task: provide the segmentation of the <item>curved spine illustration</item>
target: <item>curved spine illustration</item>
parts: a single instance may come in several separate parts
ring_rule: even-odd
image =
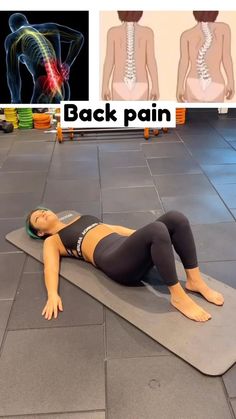
[[[208,50],[211,46],[213,39],[213,35],[209,27],[209,26],[208,22],[201,22],[201,26],[205,39],[205,41],[199,50],[196,62],[197,69],[200,80],[203,90],[204,90],[209,86],[212,81],[212,79],[207,66],[205,59],[206,54]]]
[[[69,84],[70,68],[78,55],[84,42],[84,37],[79,31],[53,22],[32,24],[29,23],[25,15],[21,13],[15,13],[10,16],[8,23],[12,33],[7,36],[4,42],[6,53],[7,81],[11,96],[11,103],[21,103],[21,92],[22,82],[20,72],[20,63],[24,64],[32,76],[33,82],[33,90],[31,99],[31,103],[59,103],[61,100],[70,99],[70,88]],[[61,48],[61,44],[68,44],[66,59],[62,63]]]
[[[26,51],[30,48],[32,55],[32,60],[38,65],[44,65],[46,72],[46,76],[41,76],[40,79],[42,86],[42,90],[48,94],[49,92],[53,97],[57,94],[62,97],[61,87],[64,81],[62,75],[58,71],[57,58],[53,47],[49,40],[42,34],[35,30],[30,29],[26,29],[21,39],[22,43],[22,52]]]
[[[128,88],[131,90],[136,81],[136,77],[135,56],[135,26],[134,22],[127,22],[126,31],[126,53],[127,53],[125,69],[124,81]]]

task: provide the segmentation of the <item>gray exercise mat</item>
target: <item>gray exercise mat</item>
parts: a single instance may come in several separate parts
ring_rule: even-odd
[[[71,258],[66,257],[61,259],[61,276],[80,288],[151,337],[165,347],[205,374],[214,376],[221,375],[233,365],[236,361],[236,290],[231,287],[203,274],[204,279],[210,286],[224,295],[226,303],[221,307],[209,303],[197,294],[191,293],[192,298],[212,315],[212,319],[204,323],[192,321],[180,313],[169,303],[170,295],[167,287],[161,284],[154,270],[144,279],[143,286],[139,287],[126,287],[114,282],[101,272],[88,263]],[[42,255],[43,245],[41,241],[29,238],[23,227],[6,235],[7,240],[39,261],[43,262]],[[74,211],[65,211],[57,214],[65,222],[71,222],[78,214]],[[182,265],[176,260],[180,281],[185,281]]]

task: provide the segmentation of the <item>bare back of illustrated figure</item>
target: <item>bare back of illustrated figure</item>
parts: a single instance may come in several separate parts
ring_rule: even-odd
[[[136,11],[121,11],[117,13],[123,24],[109,29],[107,37],[107,47],[103,70],[102,100],[107,100],[158,100],[159,96],[157,68],[154,51],[154,39],[153,32],[150,28],[142,26],[137,23],[142,16],[142,12]],[[151,89],[149,89],[148,73],[151,80]]]
[[[69,100],[70,96],[69,76],[70,72],[70,68],[80,51],[83,44],[84,38],[81,33],[68,27],[53,23],[38,24],[32,25],[28,22],[26,16],[20,13],[15,13],[10,16],[9,25],[12,33],[7,36],[5,40],[7,79],[8,85],[11,95],[11,103],[21,103],[21,92],[22,82],[20,74],[20,63],[24,64],[32,75],[34,86],[31,99],[31,103],[58,103],[62,100]],[[68,55],[63,63],[61,59],[61,43],[68,43]]]
[[[230,100],[234,94],[234,86],[233,65],[231,55],[231,50],[230,29],[228,25],[222,22],[216,23],[215,20],[219,12],[208,12],[203,11],[201,12],[193,12],[198,22],[196,26],[184,32],[181,37],[180,47],[181,53],[178,71],[177,94],[177,100],[180,102],[224,102],[225,98]],[[226,82],[221,71],[221,65],[223,65],[227,79]]]

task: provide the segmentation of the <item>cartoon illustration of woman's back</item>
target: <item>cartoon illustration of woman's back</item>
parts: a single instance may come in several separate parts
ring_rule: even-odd
[[[226,95],[227,100],[233,96],[234,92],[233,66],[231,57],[230,34],[230,27],[225,23],[221,22],[217,23],[209,20],[214,20],[219,12],[193,12],[198,21],[197,25],[182,34],[180,43],[181,53],[178,75],[177,98],[178,102],[223,102]],[[226,84],[223,76],[221,65],[223,65],[227,79]],[[215,15],[209,15],[210,13]]]

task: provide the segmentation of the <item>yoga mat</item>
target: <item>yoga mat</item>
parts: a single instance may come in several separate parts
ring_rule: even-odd
[[[161,283],[158,277],[158,272],[154,269],[143,279],[143,286],[137,287],[127,287],[114,282],[91,264],[74,258],[62,257],[60,275],[83,290],[175,354],[203,373],[208,375],[215,376],[224,374],[236,361],[236,290],[225,284],[220,282],[209,276],[202,274],[204,279],[208,285],[224,295],[225,299],[224,305],[220,307],[209,303],[196,293],[190,293],[191,297],[206,310],[211,313],[212,319],[206,322],[196,322],[187,318],[179,312],[169,303],[170,295],[167,287]],[[19,248],[39,261],[43,262],[43,241],[31,239],[26,233],[25,229],[21,228],[7,234],[6,239]],[[65,211],[57,214],[65,223],[70,222],[79,214],[74,211]],[[180,282],[184,285],[184,271],[181,264],[176,261]]]

